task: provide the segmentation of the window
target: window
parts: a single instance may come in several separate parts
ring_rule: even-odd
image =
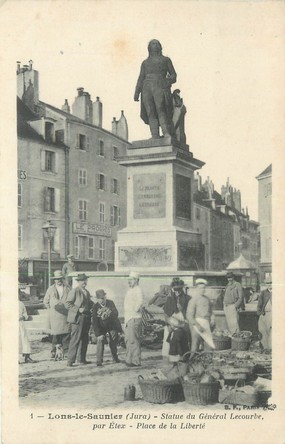
[[[99,217],[100,223],[104,223],[105,221],[105,204],[103,203],[99,203]]]
[[[99,140],[99,146],[98,155],[104,157],[104,149],[105,151],[104,146],[104,142],[103,140]]]
[[[74,255],[76,259],[84,259],[82,260],[88,259],[89,249],[89,238],[86,236],[80,236],[80,235],[74,237]]]
[[[56,163],[55,162],[55,152],[47,150],[43,151],[42,152],[42,170],[50,172],[55,172]]]
[[[79,207],[78,205],[79,211],[79,220],[84,221],[88,220],[87,219],[87,201],[85,200],[80,199],[79,202]]]
[[[120,225],[120,210],[117,206],[113,205],[115,206],[111,206],[110,212],[111,214],[111,226]]]
[[[78,133],[77,135],[77,139],[76,148],[81,150],[84,151],[88,151],[89,149],[89,139],[86,135]]]
[[[45,190],[44,209],[44,211],[49,212],[55,212],[55,189],[50,187],[46,187]]]
[[[20,183],[18,183],[18,207],[21,208],[22,206],[22,184]]]
[[[103,190],[106,191],[107,189],[107,179],[105,175],[101,173],[98,173],[96,177],[96,185],[99,190]]]
[[[119,194],[119,182],[118,180],[113,178],[111,181],[111,192],[115,194]]]
[[[101,238],[99,240],[99,259],[101,260],[105,260],[105,249],[106,243],[105,239]]]
[[[47,212],[59,212],[60,210],[60,189],[49,187],[45,187],[43,191],[44,191],[44,211]]]
[[[53,124],[49,122],[45,122],[45,138],[46,142],[50,143],[54,142],[53,141],[54,125]]]
[[[55,139],[56,143],[64,143],[64,130],[56,130],[55,133]]]
[[[95,238],[93,237],[89,237],[88,240],[88,258],[90,259],[94,259],[95,257]]]
[[[79,185],[84,186],[88,185],[87,184],[87,170],[85,169],[79,169],[78,177],[78,181]]]
[[[113,147],[113,160],[116,161],[119,155],[119,152],[118,147],[114,146]]]
[[[22,225],[18,225],[18,249],[21,250],[22,250],[23,231],[22,227],[23,229]]]

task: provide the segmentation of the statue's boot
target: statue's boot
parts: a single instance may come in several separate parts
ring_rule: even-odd
[[[149,123],[151,134],[152,138],[154,139],[158,139],[159,137],[159,126],[158,121],[154,120],[150,120]]]
[[[164,137],[170,137],[170,131],[168,126],[166,122],[165,121],[161,121],[160,124],[163,134]]]

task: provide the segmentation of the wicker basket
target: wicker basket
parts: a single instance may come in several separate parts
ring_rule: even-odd
[[[229,337],[223,336],[225,337],[215,337],[214,335],[213,340],[215,347],[216,350],[226,350],[231,348],[231,338]]]
[[[250,407],[255,406],[262,407],[266,406],[269,399],[271,395],[271,391],[261,391],[254,393],[250,394],[235,390],[231,390],[221,389],[219,392],[219,402],[225,404],[241,405]]]
[[[251,332],[248,333],[250,333],[250,337],[246,338],[237,337],[233,336],[231,339],[231,346],[232,350],[245,351],[246,351],[249,349],[251,341]]]
[[[184,396],[182,386],[180,380],[149,380],[145,379],[140,375],[138,378],[138,380],[144,400],[147,402],[158,404],[171,403],[175,403],[180,401],[184,401]]]
[[[258,393],[254,393],[250,394],[239,391],[235,389],[231,390],[222,389],[220,390],[219,391],[219,402],[225,404],[241,405],[246,406],[252,407],[253,406],[258,406]]]
[[[183,385],[184,396],[187,403],[194,405],[204,405],[213,404],[218,402],[219,390],[220,386],[219,382],[207,383],[192,383],[187,381],[183,381],[182,385]]]

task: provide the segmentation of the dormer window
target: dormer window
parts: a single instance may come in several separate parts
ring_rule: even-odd
[[[50,122],[45,122],[45,139],[47,143],[52,143],[54,138],[54,124]]]

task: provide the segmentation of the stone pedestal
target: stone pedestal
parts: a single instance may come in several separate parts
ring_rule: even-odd
[[[194,170],[201,168],[205,163],[194,158],[187,145],[182,146],[176,141],[170,138],[153,139],[134,142],[127,152],[127,156],[119,159],[119,163],[127,168],[127,227],[118,232],[118,239],[115,245],[115,271],[124,271],[134,269],[138,271],[170,271],[203,269],[204,263],[204,253],[200,234],[193,230],[193,210]]]

